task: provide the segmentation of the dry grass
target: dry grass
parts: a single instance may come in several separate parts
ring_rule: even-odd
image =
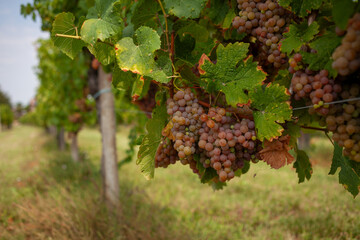
[[[87,153],[83,164],[74,164],[70,159],[69,152],[61,153],[56,150],[54,142],[39,129],[21,126],[12,131],[0,134],[0,239],[124,239],[135,240],[232,239],[360,239],[360,204],[359,199],[354,200],[338,183],[336,177],[327,176],[328,166],[321,164],[315,166],[312,181],[297,185],[296,173],[290,166],[276,171],[261,163],[251,168],[249,173],[230,182],[228,187],[223,191],[213,192],[208,186],[200,184],[194,174],[186,167],[174,165],[166,169],[158,169],[154,180],[146,182],[133,162],[124,166],[119,170],[120,179],[122,211],[117,219],[110,219],[100,197],[100,178],[99,174],[100,136],[96,130],[85,130],[81,132],[79,141],[83,150]],[[310,152],[321,162],[327,162],[320,158],[331,149],[319,140],[314,141],[325,149],[315,148]],[[126,147],[126,131],[121,130],[118,135],[118,153],[120,160]]]

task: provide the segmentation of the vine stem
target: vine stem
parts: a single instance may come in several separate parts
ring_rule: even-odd
[[[332,144],[334,147],[334,142],[333,141],[330,137],[328,133],[329,132],[325,132],[325,134],[329,140]]]
[[[160,6],[164,16],[165,22],[165,34],[168,47],[169,53],[170,51],[170,45],[168,33],[168,28],[167,15],[163,6],[161,2],[161,0],[157,0]]]
[[[57,37],[69,38],[73,39],[82,40],[81,36],[66,35],[64,34],[55,34],[55,37]],[[109,42],[102,41],[98,39],[97,38],[97,42],[100,42],[108,45],[112,47],[114,47],[114,44],[113,44]]]
[[[326,132],[328,132],[328,130],[323,128],[312,127],[308,126],[300,126],[301,128],[315,130]]]
[[[56,37],[70,38],[74,39],[81,40],[81,36],[66,35],[64,34],[55,34]]]

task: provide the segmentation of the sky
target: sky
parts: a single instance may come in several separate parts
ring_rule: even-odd
[[[0,0],[0,89],[8,94],[13,105],[20,102],[26,106],[33,97],[34,97],[38,86],[38,81],[33,68],[38,64],[34,42],[40,38],[48,38],[49,34],[41,31],[41,25],[39,17],[35,23],[31,17],[24,18],[20,13],[20,6],[31,1],[29,0]]]

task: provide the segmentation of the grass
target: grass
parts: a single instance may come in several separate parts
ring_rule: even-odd
[[[200,183],[187,166],[173,165],[166,169],[156,169],[155,180],[145,181],[134,162],[123,166],[119,171],[119,178],[121,191],[122,216],[119,223],[111,222],[107,217],[106,210],[101,202],[100,191],[99,158],[101,154],[100,135],[96,129],[86,129],[81,132],[79,138],[80,147],[85,154],[85,161],[81,164],[72,163],[68,152],[57,152],[54,141],[39,128],[20,126],[11,131],[0,133],[0,239],[165,239],[316,239],[360,239],[360,200],[352,198],[338,182],[337,177],[327,175],[330,164],[323,159],[331,157],[331,146],[321,138],[313,139],[310,151],[313,162],[325,164],[315,164],[312,178],[310,182],[298,184],[295,170],[289,166],[279,170],[271,170],[265,163],[258,163],[250,169],[249,173],[238,179],[232,180],[224,190],[215,192],[209,187]],[[123,158],[127,141],[128,128],[120,128],[117,137],[119,159]]]

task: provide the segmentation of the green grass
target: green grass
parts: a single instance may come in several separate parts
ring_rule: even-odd
[[[40,129],[31,127],[22,126],[0,134],[0,239],[210,239],[360,239],[360,199],[355,199],[338,184],[337,176],[328,176],[329,164],[315,164],[312,180],[298,185],[295,170],[290,166],[277,170],[273,170],[263,163],[254,164],[248,173],[240,178],[232,180],[224,190],[214,192],[209,186],[199,183],[197,177],[187,166],[173,165],[166,169],[157,169],[154,180],[146,181],[134,162],[123,166],[119,171],[122,213],[119,223],[110,222],[100,199],[100,191],[99,158],[101,154],[100,135],[96,129],[86,129],[81,132],[79,138],[80,146],[85,156],[85,161],[81,164],[72,163],[68,152],[61,153],[56,150],[53,140]],[[331,155],[331,147],[320,138],[313,141],[314,147],[310,151],[317,162],[327,162],[323,159]],[[128,128],[120,128],[117,138],[119,160],[125,156]]]

